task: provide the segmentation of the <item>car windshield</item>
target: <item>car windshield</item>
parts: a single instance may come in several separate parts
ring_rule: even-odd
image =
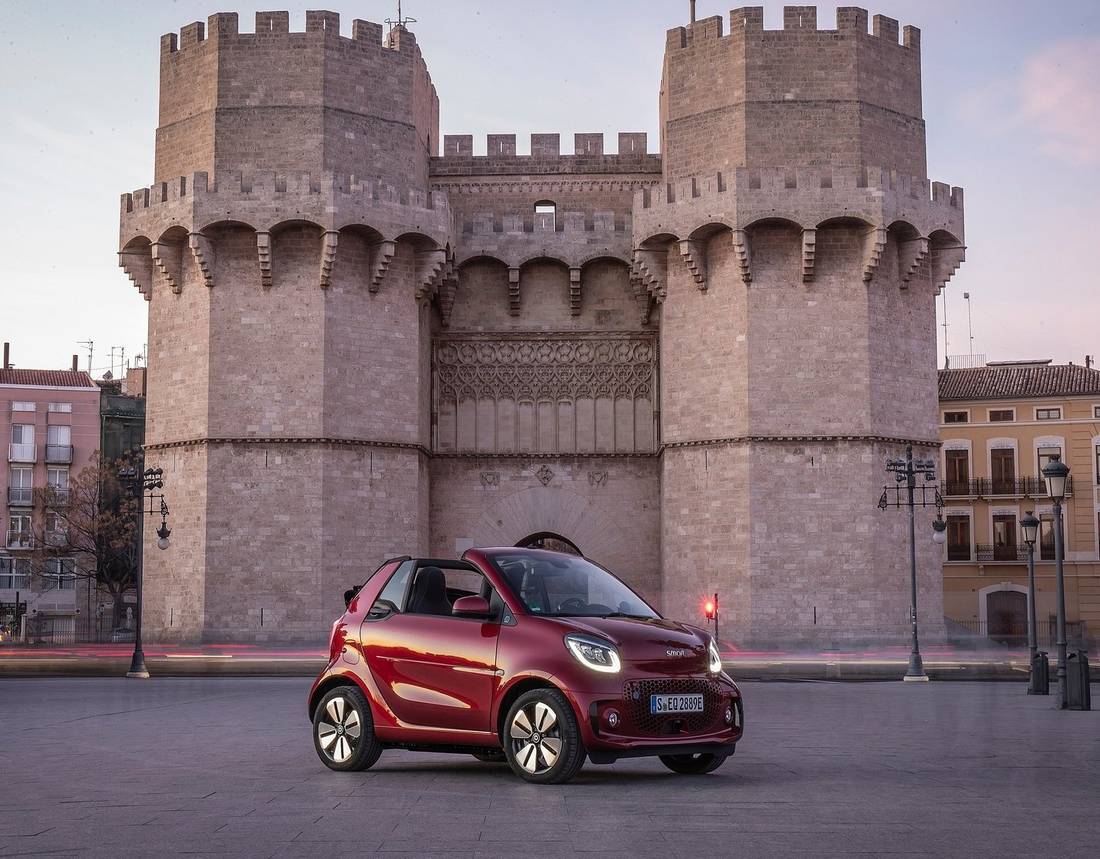
[[[614,616],[656,618],[660,616],[626,585],[604,569],[580,557],[553,553],[535,553],[497,554],[493,559],[512,592],[531,613],[545,616],[602,617]]]

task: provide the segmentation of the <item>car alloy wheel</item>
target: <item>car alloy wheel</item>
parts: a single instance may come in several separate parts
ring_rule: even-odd
[[[562,749],[561,731],[556,716],[551,708],[541,701],[536,701],[515,712],[509,730],[513,754],[520,765],[526,772],[537,775],[548,772],[557,761]]]
[[[583,765],[585,753],[576,718],[570,704],[561,692],[555,689],[537,689],[520,696],[509,710],[504,727],[504,740],[506,756],[513,771],[525,780],[537,783],[561,783],[573,778]]]
[[[367,769],[379,758],[382,749],[374,734],[369,708],[365,698],[357,687],[341,686],[329,692],[318,704],[314,717],[314,735],[316,751],[323,762],[331,769],[342,771],[351,771]]]

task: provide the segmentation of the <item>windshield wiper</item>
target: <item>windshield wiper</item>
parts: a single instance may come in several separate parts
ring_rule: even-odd
[[[616,611],[595,616],[609,618],[613,617],[622,618],[642,619],[646,620],[653,619],[649,616],[641,615],[637,614],[633,614]]]

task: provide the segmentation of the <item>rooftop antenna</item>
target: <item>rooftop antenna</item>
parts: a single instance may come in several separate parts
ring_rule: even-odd
[[[384,22],[389,26],[390,33],[396,27],[400,27],[404,29],[407,23],[416,23],[417,19],[410,17],[404,17],[402,13],[402,5],[401,0],[398,0],[397,7],[397,19],[391,19],[387,18]]]
[[[972,321],[970,295],[970,292],[964,292],[964,296],[963,296],[967,303],[968,315],[968,330],[970,350],[970,356],[973,357],[974,353],[973,346]]]
[[[88,364],[87,371],[90,375],[92,371],[93,349],[94,343],[91,339],[87,341],[78,341],[77,345],[86,347],[88,351]]]

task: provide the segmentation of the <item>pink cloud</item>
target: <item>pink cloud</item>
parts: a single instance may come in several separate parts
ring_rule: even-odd
[[[1100,37],[1081,37],[1062,40],[1049,44],[1027,59],[1018,81],[1019,119],[1043,140],[1043,148],[1052,155],[1076,165],[1094,165],[1100,163]]]

